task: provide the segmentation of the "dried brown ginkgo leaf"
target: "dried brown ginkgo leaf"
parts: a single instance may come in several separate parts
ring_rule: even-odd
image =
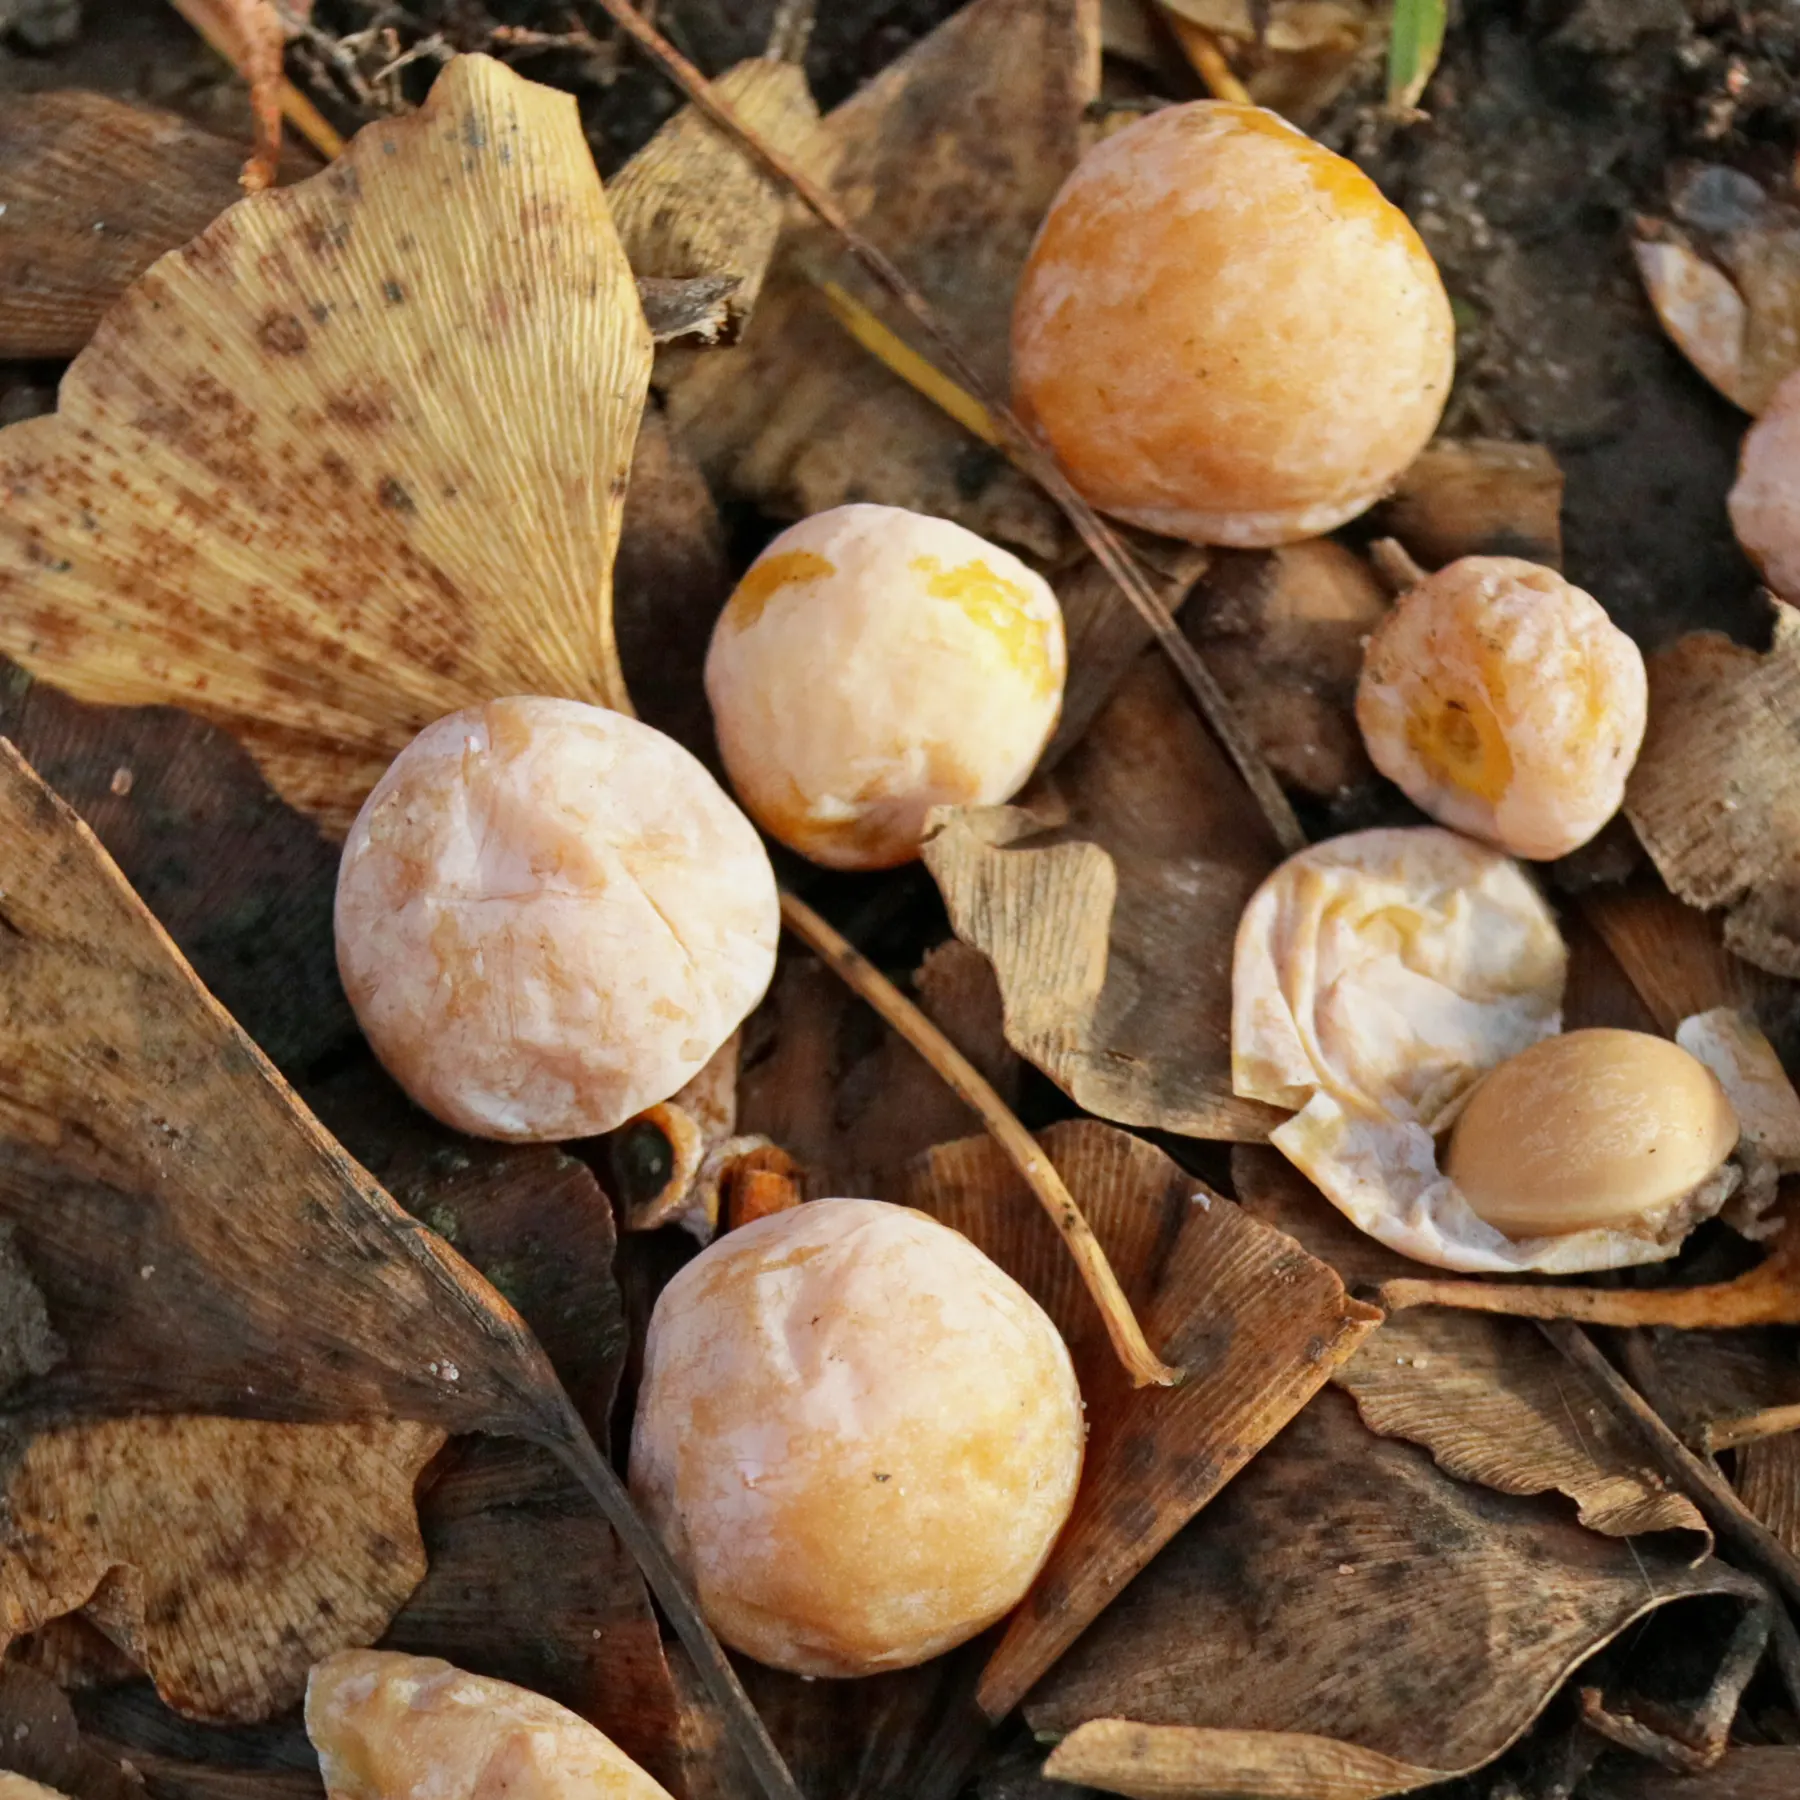
[[[973,0],[826,117],[818,133],[837,194],[859,231],[901,266],[997,385],[1005,374],[1012,291],[1038,223],[1083,148],[1084,110],[1099,90],[1098,0]],[[788,233],[765,285],[756,316],[739,346],[668,368],[669,416],[715,483],[780,515],[801,517],[853,500],[878,501],[948,518],[1049,561],[1059,561],[1069,535],[1053,504],[1005,460],[882,367],[836,324],[812,277],[826,274],[855,286],[832,235],[809,220]]]
[[[1193,601],[1189,630],[1268,762],[1285,785],[1327,798],[1374,774],[1354,717],[1354,700],[1363,660],[1363,641],[1389,610],[1388,594],[1365,559],[1333,540],[1319,538],[1266,551],[1218,551]]]
[[[1800,976],[1800,742],[1793,727],[1800,710],[1800,611],[1774,599],[1775,626],[1771,648],[1761,655],[1715,633],[1691,633],[1649,660],[1649,719],[1645,740],[1626,790],[1625,812],[1673,894],[1697,908],[1726,907],[1724,942],[1728,949],[1776,975]]]
[[[1718,166],[1681,169],[1670,186],[1674,220],[1639,219],[1634,250],[1640,273],[1663,328],[1701,375],[1729,400],[1752,414],[1761,412],[1784,377],[1800,365],[1800,209],[1789,191],[1767,190],[1743,172]]]
[[[1115,1729],[1102,1735],[1107,1762],[1073,1739],[1082,1781],[1115,1791],[1182,1796],[1255,1793],[1267,1800],[1318,1800],[1322,1792],[1363,1800],[1477,1768],[1493,1759],[1530,1724],[1573,1668],[1636,1620],[1670,1602],[1719,1593],[1756,1606],[1764,1590],[1716,1561],[1694,1568],[1648,1544],[1624,1544],[1582,1529],[1559,1505],[1489,1492],[1446,1477],[1421,1450],[1367,1433],[1347,1396],[1322,1393],[1099,1619],[1026,1703],[1026,1718],[1040,1735],[1065,1736],[1096,1720],[1126,1721],[1183,1733],[1150,1743],[1171,1779],[1166,1788],[1133,1788],[1133,1739]],[[1315,1741],[1272,1745],[1261,1739],[1272,1732]],[[1230,1785],[1247,1770],[1262,1784]]]
[[[1423,1445],[1448,1474],[1515,1495],[1559,1491],[1575,1501],[1582,1524],[1613,1537],[1672,1530],[1695,1534],[1700,1555],[1711,1549],[1711,1533],[1690,1499],[1668,1489],[1637,1448],[1530,1322],[1465,1313],[1414,1311],[1392,1315],[1379,1335],[1332,1376],[1355,1399],[1364,1422],[1372,1431]],[[1431,1271],[1359,1232],[1286,1160],[1267,1148],[1244,1146],[1233,1153],[1233,1186],[1249,1214],[1295,1238],[1355,1288]]]
[[[650,340],[572,100],[475,55],[452,61],[417,114],[368,126],[339,163],[308,181],[244,201],[127,291],[62,382],[59,412],[0,432],[0,648],[89,701],[177,700],[237,731],[285,798],[340,832],[388,760],[425,722],[496,692],[543,692],[629,709],[610,627],[610,573],[632,445],[649,373]]]
[[[1080,742],[1051,773],[1038,777],[1011,805],[943,811],[923,853],[958,936],[990,958],[1000,984],[1009,1042],[1089,1111],[1121,1123],[1214,1138],[1260,1140],[1284,1114],[1233,1094],[1229,1045],[1233,943],[1243,905],[1277,859],[1266,824],[1154,651],[1141,660]]]
[[[519,1315],[441,1241],[409,1219],[326,1133],[205,990],[84,827],[5,743],[0,743],[0,912],[6,949],[0,961],[0,1211],[66,1350],[53,1368],[0,1396],[0,1422],[21,1434],[95,1417],[204,1411],[300,1421],[382,1418],[531,1439],[559,1455],[604,1509],[692,1649],[767,1793],[791,1800],[792,1785],[661,1545],[640,1521]]]
[[[1027,1288],[1060,1327],[1076,1362],[1089,1420],[1087,1455],[1075,1509],[1043,1570],[982,1673],[978,1701],[990,1718],[1003,1717],[1169,1539],[1220,1492],[1367,1337],[1382,1315],[1348,1297],[1337,1277],[1288,1238],[1252,1219],[1144,1141],[1089,1119],[1053,1125],[1040,1140],[1085,1210],[1150,1337],[1185,1374],[1178,1387],[1133,1389],[1113,1354],[1070,1260],[1003,1153],[987,1138],[942,1146],[883,1188],[885,1197],[919,1207],[966,1235]]]
[[[379,1421],[301,1425],[221,1418],[172,1416],[95,1421],[41,1432],[27,1446],[4,1491],[10,1541],[0,1546],[0,1643],[77,1607],[152,1676],[167,1703],[190,1716],[221,1720],[262,1719],[298,1703],[310,1665],[329,1653],[376,1639],[426,1571],[412,1494],[419,1472],[443,1443],[443,1432],[429,1424]]]
[[[84,90],[57,90],[41,94],[10,95],[0,123],[0,189],[7,205],[0,237],[0,289],[7,297],[0,315],[0,358],[71,357],[88,342],[103,312],[159,255],[194,236],[239,198],[240,148],[190,125],[178,116]]]
[[[1561,509],[1565,478],[1553,452],[1543,445],[1479,438],[1434,440],[1407,469],[1376,515],[1383,529],[1396,538],[1429,571],[1469,555],[1514,556],[1560,570],[1562,566]]]
[[[607,189],[614,222],[633,272],[641,279],[719,278],[731,284],[722,294],[720,343],[735,343],[752,316],[788,205],[784,189],[691,105],[667,122],[620,172]],[[797,63],[763,57],[737,65],[714,83],[721,96],[767,141],[824,179],[830,165],[804,70]]]

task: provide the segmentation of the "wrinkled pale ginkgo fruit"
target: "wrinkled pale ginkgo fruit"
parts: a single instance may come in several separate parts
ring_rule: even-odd
[[[189,245],[160,259],[117,303],[61,382],[59,412],[0,431],[0,649],[85,700],[110,704],[175,702],[239,734],[284,797],[341,832],[392,756],[427,723],[463,706],[526,690],[630,709],[611,634],[611,571],[627,474],[652,359],[649,335],[572,97],[529,83],[485,56],[452,60],[418,113],[369,125],[326,172],[240,201]]]
[[[673,1094],[708,1061],[761,998],[773,974],[780,916],[774,874],[756,831],[696,757],[663,733],[614,711],[563,700],[512,697],[436,721],[403,751],[369,797],[344,846],[336,897],[336,943],[345,990],[373,1049],[414,1100],[448,1124],[476,1135],[518,1140],[564,1140],[604,1133]]]
[[[467,1673],[442,1660],[371,1650],[341,1652],[314,1667],[309,1684],[304,1717],[330,1800],[554,1800],[670,1800],[669,1793],[585,1719],[545,1697],[501,1681]]]
[[[652,1314],[631,1451],[631,1489],[693,1581],[702,1609],[722,1639],[761,1661],[805,1675],[856,1676],[913,1665],[967,1640],[1016,1606],[1036,1577],[1072,1508],[1083,1458],[1083,1408],[1070,1355],[1054,1324],[1028,1293],[961,1234],[913,1209],[872,1200],[826,1199],[768,1216],[715,1242],[666,1286]]]

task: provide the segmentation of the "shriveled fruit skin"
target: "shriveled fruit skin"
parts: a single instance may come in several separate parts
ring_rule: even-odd
[[[1800,600],[1800,373],[1785,378],[1742,442],[1738,476],[1728,499],[1730,516],[1739,542],[1776,593],[1791,601]]]
[[[342,1652],[315,1666],[309,1682],[305,1719],[330,1800],[588,1800],[670,1800],[668,1792],[584,1719],[547,1698],[504,1682],[467,1673],[441,1660],[368,1650]]]
[[[1475,1088],[1452,1131],[1444,1169],[1480,1219],[1515,1238],[1606,1228],[1654,1228],[1681,1201],[1719,1169],[1738,1141],[1738,1121],[1719,1081],[1695,1056],[1667,1039],[1635,1031],[1593,1027],[1545,1039],[1494,1068]]]
[[[603,1133],[672,1094],[699,1070],[761,998],[773,973],[780,912],[773,872],[755,829],[693,755],[662,734],[621,714],[571,701],[514,697],[452,715],[431,725],[402,752],[367,801],[346,842],[336,895],[337,958],[347,994],[376,1055],[417,1103],[450,1125],[475,1135],[514,1140],[561,1140]]]
[[[1034,1300],[963,1237],[920,1213],[874,1200],[815,1200],[730,1233],[681,1271],[656,1303],[630,1460],[633,1493],[689,1574],[707,1617],[724,1641],[770,1665],[813,1676],[858,1676],[918,1663],[974,1636],[1023,1598],[1072,1508],[1083,1455],[1082,1404],[1066,1346]]]
[[[1018,288],[1011,330],[1014,398],[1093,505],[1150,529],[1204,543],[1260,548],[1325,533],[1377,501],[1429,440],[1451,389],[1454,325],[1439,273],[1410,223],[1360,170],[1261,108],[1206,101],[1161,109],[1108,138],[1086,156],[1064,185],[1042,226]]]
[[[724,763],[741,802],[769,834],[818,863],[848,869],[885,869],[916,857],[932,806],[999,803],[1022,787],[1057,724],[1067,655],[1060,608],[1048,584],[1014,556],[953,522],[882,505],[854,504],[812,516],[779,535],[750,568],[722,614],[709,647],[705,679]]]
[[[1648,685],[1641,653],[1592,597],[1548,568],[1511,557],[1468,557],[1448,565],[1402,597],[1369,640],[1357,697],[1357,716],[1372,762],[1433,819],[1524,858],[1554,859],[1588,842],[1617,811],[1645,732]]]

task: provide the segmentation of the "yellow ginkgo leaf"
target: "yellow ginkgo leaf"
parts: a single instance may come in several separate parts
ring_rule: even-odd
[[[286,799],[341,833],[387,762],[427,722],[469,703],[516,692],[563,696],[630,710],[611,631],[611,572],[630,460],[650,371],[651,339],[571,97],[525,81],[485,56],[451,62],[419,113],[366,127],[340,162],[307,182],[240,201],[191,244],[162,258],[118,301],[62,382],[59,412],[0,431],[0,649],[83,699],[112,704],[173,701],[211,717],[244,739]]]

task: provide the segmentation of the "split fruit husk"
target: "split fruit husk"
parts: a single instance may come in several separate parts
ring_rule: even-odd
[[[610,627],[610,578],[631,451],[649,375],[650,338],[571,97],[526,82],[487,57],[460,57],[447,67],[419,113],[367,127],[340,161],[308,182],[246,199],[125,294],[63,381],[59,412],[0,432],[0,648],[89,701],[175,700],[237,732],[285,798],[340,833],[391,756],[429,720],[496,693],[537,692],[630,709]]]
[[[87,344],[106,309],[164,252],[190,239],[240,197],[241,148],[193,127],[177,116],[81,89],[9,95],[0,127],[0,192],[6,196],[5,230],[0,230],[0,358],[72,357]]]
[[[1260,1140],[1284,1113],[1233,1094],[1230,1045],[1231,967],[1238,921],[1246,901],[1277,860],[1267,824],[1155,651],[1139,661],[1081,741],[1051,773],[1040,774],[1011,805],[939,811],[923,853],[958,936],[991,960],[1004,999],[1007,1041],[1088,1111],[1123,1124],[1231,1140]]]
[[[1449,1478],[1420,1449],[1368,1434],[1346,1395],[1322,1393],[1098,1620],[1026,1703],[1026,1719],[1039,1734],[1062,1738],[1045,1769],[1052,1777],[1164,1800],[1255,1794],[1263,1800],[1374,1800],[1486,1765],[1525,1730],[1579,1663],[1660,1605],[1723,1593],[1748,1606],[1763,1602],[1760,1585],[1713,1561],[1694,1569],[1650,1544],[1625,1544],[1585,1530],[1558,1504],[1492,1493]]]

